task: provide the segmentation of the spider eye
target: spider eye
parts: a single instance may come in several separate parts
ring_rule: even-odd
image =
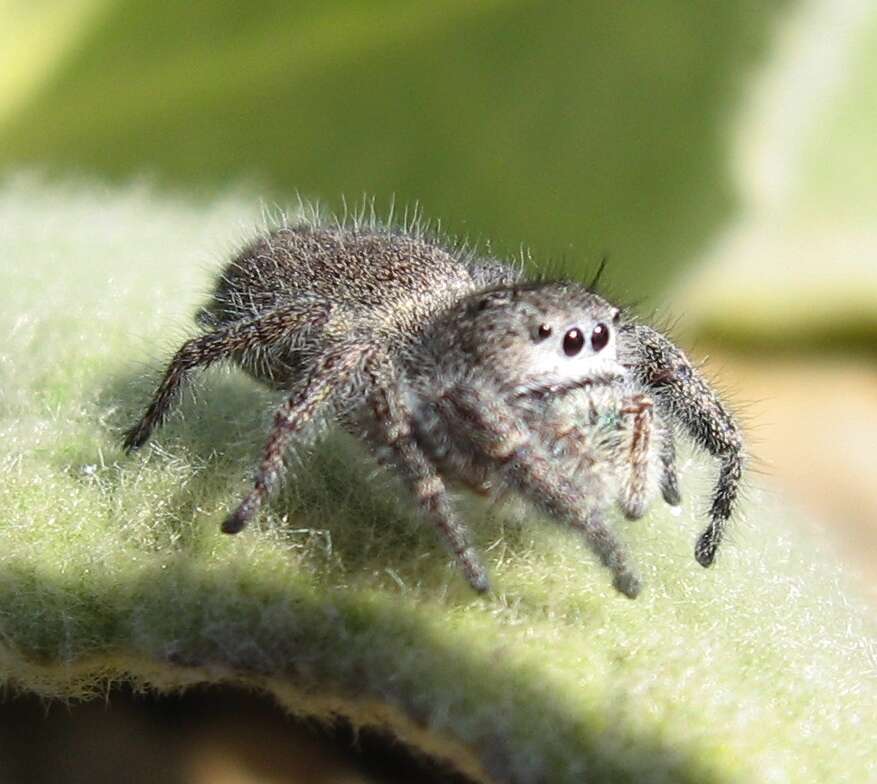
[[[563,342],[563,349],[566,355],[571,357],[577,355],[581,350],[585,342],[584,334],[577,328],[571,328],[565,334]]]
[[[546,324],[542,324],[538,327],[537,334],[539,340],[545,340],[552,334],[552,330],[550,326]]]
[[[610,331],[606,324],[601,322],[595,326],[591,334],[591,345],[594,352],[598,352],[605,348],[609,341]]]

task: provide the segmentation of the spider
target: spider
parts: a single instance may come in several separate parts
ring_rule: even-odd
[[[591,287],[567,281],[525,281],[521,270],[496,260],[449,248],[423,233],[372,225],[334,226],[306,223],[265,232],[228,263],[197,318],[206,333],[185,342],[172,359],[143,417],[124,434],[126,451],[140,449],[166,417],[195,370],[226,359],[286,396],[276,412],[251,490],[221,525],[224,533],[237,533],[255,517],[283,476],[286,449],[313,443],[325,422],[335,422],[364,441],[374,455],[403,478],[424,515],[442,536],[470,585],[480,593],[489,589],[488,574],[453,503],[448,487],[463,486],[493,496],[516,492],[550,517],[577,530],[613,577],[614,588],[632,599],[642,590],[624,549],[606,523],[607,510],[615,502],[629,519],[641,517],[658,493],[672,506],[680,502],[675,460],[675,433],[684,432],[720,462],[708,525],[696,542],[695,557],[702,566],[711,566],[737,498],[745,459],[740,429],[709,384],[667,337],[601,297]]]

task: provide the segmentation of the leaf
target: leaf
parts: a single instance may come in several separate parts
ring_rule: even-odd
[[[714,471],[700,459],[685,459],[680,470],[686,503],[678,517],[659,507],[638,524],[615,521],[646,581],[646,590],[635,602],[621,597],[574,533],[531,516],[518,519],[471,503],[466,509],[495,582],[496,594],[473,597],[429,529],[420,525],[390,479],[373,478],[374,467],[347,439],[332,437],[272,503],[258,526],[235,538],[221,535],[218,524],[242,491],[270,418],[272,396],[237,374],[212,373],[145,454],[128,459],[119,449],[120,435],[152,391],[153,377],[188,330],[189,318],[214,269],[257,221],[253,199],[239,193],[199,205],[136,185],[125,189],[47,184],[20,178],[0,186],[0,335],[0,673],[12,687],[62,699],[87,698],[122,678],[162,692],[200,683],[235,683],[269,692],[294,712],[327,720],[340,713],[359,725],[382,725],[426,753],[448,758],[478,781],[517,782],[838,782],[874,779],[873,707],[877,700],[874,615],[819,536],[801,534],[796,513],[756,486],[715,567],[704,571],[691,553]]]

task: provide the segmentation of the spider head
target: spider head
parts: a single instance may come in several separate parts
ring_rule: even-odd
[[[536,395],[556,392],[614,380],[623,375],[625,371],[616,358],[616,337],[621,315],[620,310],[584,287],[569,283],[538,283],[499,288],[475,295],[468,305],[467,349],[479,370],[491,375],[500,387],[517,395]]]

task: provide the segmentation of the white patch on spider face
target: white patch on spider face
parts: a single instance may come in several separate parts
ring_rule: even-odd
[[[625,376],[625,369],[616,360],[616,330],[609,325],[609,341],[600,351],[593,351],[591,339],[594,328],[598,322],[565,324],[561,329],[554,329],[548,338],[531,344],[524,350],[520,367],[521,389],[543,386],[585,383],[589,380],[610,376]],[[563,349],[564,337],[570,329],[580,329],[585,338],[585,343],[578,354],[569,357]]]

